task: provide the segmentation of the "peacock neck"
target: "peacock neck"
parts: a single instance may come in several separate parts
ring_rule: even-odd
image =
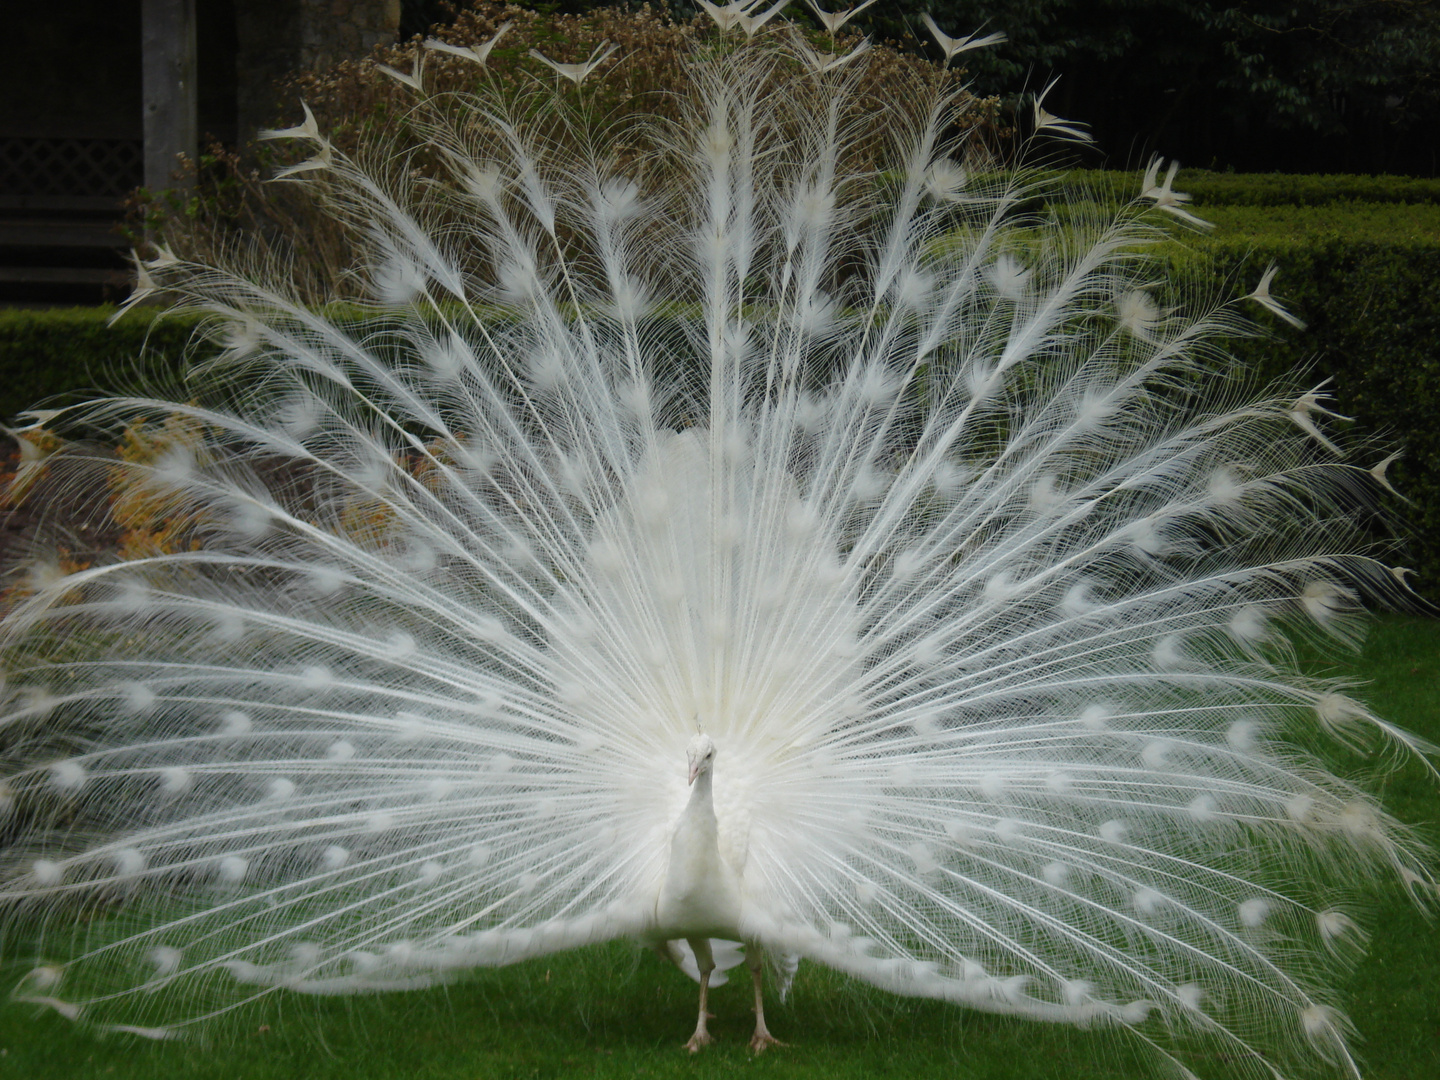
[[[715,818],[713,802],[713,772],[709,769],[705,769],[698,774],[693,784],[686,812],[687,817],[697,820],[704,820],[713,824]]]

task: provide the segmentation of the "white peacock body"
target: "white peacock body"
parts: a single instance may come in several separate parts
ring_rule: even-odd
[[[357,165],[308,124],[291,133],[316,155],[291,173],[325,185],[370,245],[374,310],[327,315],[241,273],[159,255],[144,281],[203,311],[225,351],[174,398],[120,398],[72,410],[86,424],[146,417],[166,438],[126,481],[190,529],[181,550],[61,574],[39,566],[7,621],[0,896],[36,961],[16,993],[98,1026],[173,1036],[274,989],[325,994],[405,987],[616,937],[665,941],[657,907],[686,800],[685,749],[699,729],[713,740],[716,850],[741,890],[734,936],[752,949],[818,961],[895,991],[1044,1020],[1125,1026],[1163,1047],[1174,1031],[1201,1031],[1288,1070],[1316,1057],[1352,1068],[1326,976],[1359,934],[1337,882],[1386,868],[1429,890],[1421,849],[1373,798],[1322,769],[1290,740],[1307,731],[1420,743],[1286,665],[1288,637],[1352,633],[1360,597],[1401,590],[1369,548],[1356,508],[1378,496],[1384,477],[1337,457],[1316,397],[1257,393],[1227,367],[1219,339],[1246,329],[1231,303],[1184,315],[1162,307],[1141,210],[1037,218],[1025,176],[963,157],[947,99],[898,103],[884,148],[855,114],[852,65],[808,66],[766,38],[695,61],[687,122],[665,131],[588,129],[564,107],[511,114],[497,97],[416,99],[430,144],[412,171]],[[62,451],[50,469],[115,468]],[[650,146],[621,161],[604,148]]]

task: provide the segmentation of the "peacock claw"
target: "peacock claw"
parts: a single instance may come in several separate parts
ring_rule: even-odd
[[[767,1032],[757,1031],[749,1042],[749,1049],[757,1056],[771,1046],[786,1047],[790,1045],[775,1038]]]
[[[714,1040],[712,1036],[707,1032],[697,1031],[685,1045],[685,1048],[692,1054],[698,1053],[702,1047],[712,1044]]]

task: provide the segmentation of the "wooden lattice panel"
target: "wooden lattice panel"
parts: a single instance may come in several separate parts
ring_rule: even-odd
[[[119,198],[143,181],[142,144],[137,140],[58,138],[0,138],[0,196],[98,196]]]

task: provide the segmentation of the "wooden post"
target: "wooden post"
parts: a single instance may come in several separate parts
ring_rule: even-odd
[[[195,0],[142,0],[143,98],[144,120],[144,184],[153,191],[175,186],[172,176],[177,167],[177,155],[184,153],[194,158],[198,151],[196,31]]]

